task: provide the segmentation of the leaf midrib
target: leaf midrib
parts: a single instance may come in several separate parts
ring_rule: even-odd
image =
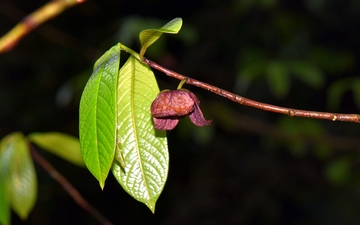
[[[133,123],[132,122],[135,137],[138,137],[137,132],[136,126],[135,107],[134,101],[135,97],[135,69],[136,69],[135,65],[135,61],[134,57],[130,56],[131,60],[132,60],[131,67],[131,94],[130,92],[131,98],[131,111],[132,111],[131,115]],[[141,172],[144,182],[145,187],[148,193],[149,201],[151,198],[149,191],[148,184],[144,172],[141,159],[140,152],[139,143],[137,138],[135,138],[136,148],[137,156],[139,160],[139,164]]]

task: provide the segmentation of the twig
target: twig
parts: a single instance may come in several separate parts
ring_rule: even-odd
[[[0,53],[2,53],[11,50],[21,39],[21,38],[41,24],[50,19],[56,16],[62,12],[66,9],[77,4],[83,3],[86,0],[53,0],[48,3],[26,17],[11,30],[6,34],[0,38]]]
[[[76,203],[80,205],[83,209],[87,211],[102,224],[105,225],[112,225],[112,223],[106,219],[103,215],[87,202],[77,190],[72,186],[68,180],[64,177],[46,160],[39,154],[37,152],[34,147],[30,144],[29,143],[31,151],[33,157],[35,161],[45,169],[53,179],[54,179],[68,192],[70,196],[72,196]]]
[[[328,120],[349,122],[360,123],[360,115],[356,114],[343,114],[335,113],[321,112],[302,110],[282,107],[264,103],[259,102],[249,99],[243,97],[230,92],[212,85],[202,82],[175,72],[163,67],[156,63],[148,59],[144,58],[144,62],[151,67],[164,73],[168,76],[181,80],[186,79],[186,83],[192,85],[199,87],[219,95],[224,97],[228,99],[243,105],[259,109],[276,113],[284,114],[293,117],[303,117]]]
[[[285,129],[281,127],[260,119],[251,117],[241,114],[237,111],[230,108],[226,108],[226,115],[218,111],[217,108],[219,104],[216,101],[214,105],[203,105],[203,109],[207,109],[211,116],[213,120],[219,119],[223,122],[216,124],[221,128],[233,133],[236,132],[241,132],[241,130],[259,135],[265,136],[287,142],[299,141],[303,143],[309,143],[313,145],[317,145],[326,146],[330,148],[345,151],[353,150],[360,151],[360,140],[356,137],[345,137],[325,134],[297,133],[290,133]],[[230,120],[227,118],[233,118]]]
[[[43,24],[35,30],[34,30],[45,38],[54,43],[69,49],[73,51],[78,53],[90,61],[94,61],[94,58],[101,56],[101,52],[89,45],[88,45],[81,41],[77,40],[77,38],[70,35],[66,33],[55,27],[49,23]],[[0,9],[0,13],[4,15],[13,21],[17,22],[27,14],[13,4],[13,3],[6,0],[1,0],[2,2]]]

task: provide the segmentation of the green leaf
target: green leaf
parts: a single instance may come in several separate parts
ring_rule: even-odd
[[[8,203],[7,196],[6,182],[5,178],[1,173],[0,175],[0,224],[3,225],[10,225],[10,208]],[[1,162],[1,152],[0,154],[0,164]],[[0,173],[2,172],[0,169]]]
[[[248,90],[252,82],[261,75],[264,71],[266,64],[263,60],[258,60],[258,61],[247,63],[249,64],[242,66],[238,73],[238,78],[236,82],[236,87],[238,92],[244,93]]]
[[[324,84],[325,80],[324,76],[322,72],[318,67],[311,63],[309,63],[305,61],[293,61],[295,62],[290,62],[288,67],[298,79],[302,81],[310,86],[314,88],[319,88]]]
[[[360,79],[356,78],[355,77],[352,83],[352,87],[354,99],[356,104],[359,110],[360,108]]]
[[[117,105],[118,109],[117,120],[118,131],[117,138],[118,147],[117,152],[124,158],[124,167],[120,165],[117,161],[114,161],[112,171],[115,177],[125,190],[132,196],[139,201],[145,204],[154,212],[156,202],[164,187],[167,178],[169,158],[167,144],[166,131],[158,131],[154,129],[150,108],[152,102],[160,91],[153,73],[148,66],[144,65],[134,57],[130,56],[128,60],[120,70],[118,84],[118,100]]]
[[[266,70],[267,74],[268,82],[273,93],[273,94],[279,98],[286,96],[289,90],[290,82],[289,83],[288,71],[286,67],[283,62],[277,61],[270,61],[268,65]]]
[[[14,157],[13,158],[14,150],[14,143],[12,142],[13,136],[14,135],[9,135],[5,137],[4,138],[0,144],[0,224],[3,225],[9,225],[11,216],[10,212],[9,195],[8,188],[7,188],[10,178],[12,162]]]
[[[332,83],[329,88],[327,94],[328,99],[327,100],[327,104],[330,110],[334,111],[338,109],[340,105],[342,97],[351,87],[352,79],[350,78],[344,78]]]
[[[351,173],[351,167],[352,167],[350,158],[344,157],[335,160],[327,165],[324,172],[325,172],[325,176],[333,183],[339,185],[341,185],[345,183],[349,180]]]
[[[3,142],[1,149],[6,149],[8,158],[10,163],[10,173],[6,181],[6,187],[8,195],[8,200],[12,208],[18,215],[23,220],[27,218],[35,203],[37,195],[37,181],[36,174],[33,162],[30,153],[27,142],[23,135],[20,133],[13,133],[5,137],[3,141],[5,146],[3,148]]]
[[[83,92],[80,103],[80,117],[79,132],[81,151],[85,164],[89,170],[99,182],[102,189],[111,167],[115,151],[116,121],[116,92],[117,82],[120,60],[120,44],[116,44],[101,57],[97,61],[94,66],[94,70]]]
[[[29,139],[40,147],[74,164],[82,167],[85,165],[81,154],[80,148],[80,144],[78,139],[72,136],[63,133],[55,132],[50,132],[48,133],[33,133],[28,136]]]
[[[280,143],[286,146],[293,155],[297,157],[302,157],[307,154],[309,148],[308,147],[309,143],[305,140],[317,140],[321,138],[325,132],[320,124],[315,120],[310,120],[303,118],[294,119],[288,116],[284,116],[279,120],[278,124],[284,131],[287,136],[287,141]],[[313,142],[314,147],[318,147],[321,143]]]
[[[308,58],[307,60],[312,62],[316,65],[323,69],[326,73],[327,74],[331,74],[338,75],[342,74],[356,65],[356,58],[354,54],[351,50],[335,51],[327,47],[321,46],[316,47],[314,46],[309,52]]]
[[[169,22],[159,29],[148,29],[141,31],[139,37],[141,45],[140,54],[139,54],[141,59],[142,59],[148,47],[152,45],[155,41],[159,39],[159,38],[163,33],[167,33],[174,34],[178,33],[181,28],[182,24],[182,19],[180,18],[175,18]]]

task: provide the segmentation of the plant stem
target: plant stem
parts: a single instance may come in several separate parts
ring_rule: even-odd
[[[104,217],[104,216],[85,200],[82,196],[71,184],[67,179],[63,176],[45,159],[39,154],[37,152],[33,146],[33,145],[29,144],[32,156],[33,156],[34,160],[48,172],[50,176],[58,182],[69,194],[75,201],[78,204],[85,210],[87,211],[102,224],[105,225],[111,225],[113,224]]]
[[[121,50],[123,50],[130,54],[138,60],[141,61],[139,54],[133,50],[121,43],[119,43],[120,45]]]
[[[182,79],[177,88],[178,90],[182,88],[183,84],[186,83],[186,79],[183,80]]]
[[[63,12],[66,9],[70,7],[84,2],[86,0],[54,0],[49,2],[37,10],[26,17],[11,30],[6,34],[0,38],[0,53],[2,53],[11,50],[26,34],[30,32],[41,24]]]
[[[360,123],[360,115],[356,114],[341,114],[337,113],[321,112],[302,110],[282,107],[264,103],[259,102],[249,99],[243,97],[217,87],[180,74],[163,67],[160,65],[148,59],[144,58],[144,63],[151,67],[164,73],[168,76],[181,80],[186,79],[186,83],[195,86],[202,88],[209,91],[233,101],[243,105],[259,109],[276,113],[284,114],[293,117],[303,117],[328,120],[349,122]]]

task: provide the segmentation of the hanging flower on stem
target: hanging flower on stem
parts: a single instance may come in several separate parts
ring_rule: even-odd
[[[182,85],[186,82],[186,79],[181,81],[177,89],[178,90],[165,90],[161,91],[153,102],[151,106],[151,112],[153,116],[154,124],[156,129],[163,130],[171,130],[178,124],[179,120],[189,114],[190,121],[197,126],[205,126],[211,124],[211,120],[206,120],[199,106],[200,102],[195,94],[185,89],[181,89]]]

